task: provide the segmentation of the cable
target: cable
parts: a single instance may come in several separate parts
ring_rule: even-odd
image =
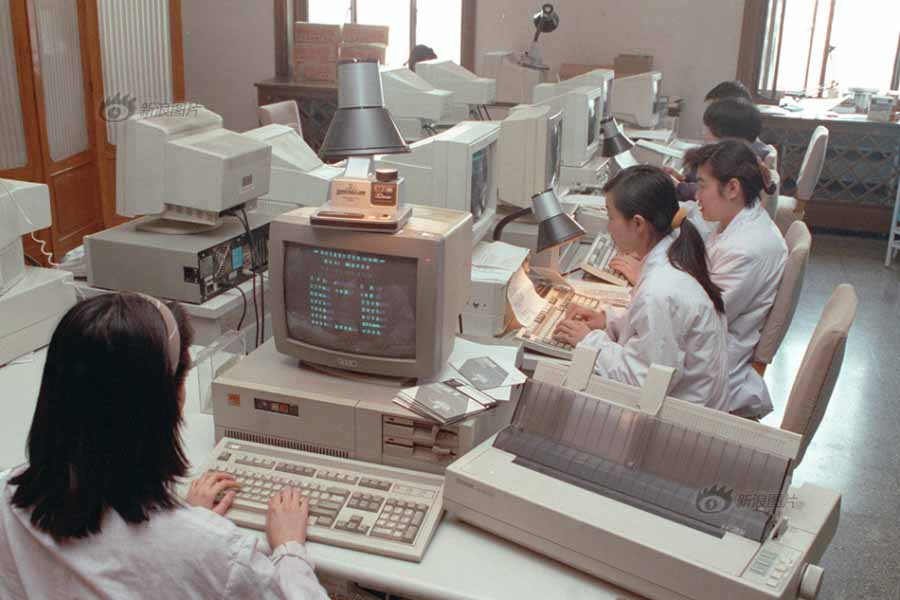
[[[256,325],[255,345],[257,348],[260,344],[259,336],[260,330],[260,321],[259,308],[257,299],[256,280],[256,271],[255,267],[256,261],[256,255],[245,207],[241,206],[240,208],[230,210],[223,213],[237,219],[242,225],[247,236],[250,250],[251,264],[251,274],[253,297],[255,326]]]
[[[47,259],[48,264],[55,268],[60,267],[59,263],[55,261],[52,253],[46,251],[47,242],[37,237],[33,230],[30,234],[31,239],[39,245],[39,250],[43,256]],[[37,227],[14,197],[11,189],[1,177],[0,183],[3,187],[5,192],[15,204],[19,212],[30,227],[37,229]]]
[[[242,310],[240,318],[236,329],[239,333],[242,327],[247,311],[247,307],[248,303],[245,292],[237,285],[232,287],[237,290],[240,294],[242,298]]]
[[[492,119],[488,110],[488,109],[487,105],[482,105],[484,111],[487,117],[488,122],[489,121],[492,120]]]
[[[257,304],[256,285],[257,268],[259,264],[257,258],[256,249],[249,223],[249,219],[247,215],[245,207],[241,206],[239,211],[243,217],[243,223],[247,238],[251,256],[251,269],[253,285],[254,303],[254,310],[256,321],[256,347],[261,346],[263,341],[262,336],[262,330],[265,317],[264,310],[264,303],[262,306],[262,315]],[[261,295],[261,302],[265,296]],[[261,282],[261,288],[265,283]]]

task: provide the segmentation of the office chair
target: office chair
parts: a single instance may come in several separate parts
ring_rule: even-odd
[[[835,289],[820,317],[800,366],[788,400],[781,428],[803,435],[795,466],[800,463],[824,416],[842,366],[848,334],[857,312],[858,298],[852,285],[842,284]]]
[[[793,197],[785,196],[779,196],[777,204],[775,221],[782,233],[786,232],[791,223],[804,217],[806,204],[811,198],[820,177],[824,165],[829,137],[829,130],[823,126],[817,126],[812,135],[799,171],[797,186]]]
[[[302,131],[299,111],[296,102],[292,100],[289,100],[258,107],[258,118],[260,126],[271,124],[279,124],[293,127],[302,137]]]
[[[801,221],[795,221],[790,227],[785,237],[788,250],[788,254],[782,278],[771,309],[762,327],[760,338],[756,346],[753,358],[753,366],[760,375],[764,374],[767,366],[772,363],[774,357],[788,330],[797,307],[808,262],[811,245],[811,235],[807,226]]]

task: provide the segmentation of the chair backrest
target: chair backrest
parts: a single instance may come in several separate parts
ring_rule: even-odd
[[[302,131],[299,112],[296,102],[292,100],[289,100],[258,107],[258,117],[260,125],[279,124],[289,126],[295,128],[298,134],[302,135]]]
[[[836,288],[823,311],[799,368],[798,373],[790,394],[781,428],[802,435],[801,448],[795,464],[800,463],[812,438],[822,421],[842,365],[848,334],[857,312],[858,298],[852,285],[842,284]]]
[[[781,190],[781,179],[776,169],[769,167],[770,174],[772,183],[775,185],[775,189],[772,194],[768,194],[764,191],[760,191],[760,201],[764,209],[769,214],[773,221],[775,221],[777,211],[778,201]]]
[[[788,253],[782,278],[771,309],[762,327],[760,338],[755,349],[753,360],[770,365],[790,326],[798,304],[811,247],[811,233],[803,221],[795,221],[788,230],[785,236]]]
[[[768,152],[766,156],[763,160],[764,165],[770,169],[777,172],[778,163],[778,152],[776,147],[772,145],[767,145]]]
[[[809,201],[812,196],[821,174],[824,164],[828,144],[829,130],[823,126],[817,126],[812,135],[799,171],[796,191],[794,195],[798,200]]]

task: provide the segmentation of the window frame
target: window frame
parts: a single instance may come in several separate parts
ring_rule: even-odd
[[[309,12],[307,0],[274,0],[274,15],[276,76],[281,77],[290,76],[290,50],[293,43],[293,22],[298,21],[307,21]],[[471,71],[475,72],[476,6],[476,0],[461,0],[461,32],[460,49],[461,65]],[[410,0],[410,28],[409,51],[416,45],[416,30],[417,0]],[[351,0],[351,22],[355,23],[357,15],[357,0]]]
[[[787,92],[778,88],[778,79],[787,0],[745,0],[736,78],[746,85],[759,103],[777,103]],[[812,47],[818,27],[826,27],[825,41],[821,51],[821,67],[818,77],[817,93],[809,96],[821,98],[824,90],[829,54],[832,49],[831,40],[837,0],[815,0],[816,5],[829,2],[827,20],[818,20],[818,10],[813,10],[810,37],[810,51],[807,57],[806,88],[810,89],[810,79],[817,75],[809,72],[813,57]],[[898,40],[898,49],[893,72],[892,89],[900,85],[900,40]],[[762,88],[765,69],[771,69],[771,86]],[[768,26],[770,22],[776,23],[777,32]]]

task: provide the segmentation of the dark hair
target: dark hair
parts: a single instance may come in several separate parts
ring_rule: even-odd
[[[758,201],[761,191],[772,195],[776,189],[768,169],[760,160],[748,143],[742,140],[726,139],[713,144],[709,144],[692,150],[686,154],[684,163],[697,170],[704,165],[708,165],[714,177],[722,186],[732,179],[737,179],[744,194],[745,205],[751,207]]]
[[[714,102],[707,107],[703,115],[703,123],[715,137],[720,139],[729,138],[736,138],[745,140],[754,143],[762,132],[762,121],[760,112],[754,104],[744,99],[738,98],[728,98]]]
[[[604,191],[615,205],[616,209],[629,219],[639,214],[656,230],[660,237],[668,235],[672,230],[672,221],[679,209],[676,189],[671,177],[657,167],[646,165],[639,165],[624,169],[604,186]],[[710,278],[706,249],[702,238],[693,224],[686,219],[681,222],[679,235],[668,251],[668,258],[674,267],[692,276],[704,289],[718,312],[724,312],[724,303],[721,290]]]
[[[187,472],[188,462],[182,448],[178,430],[182,420],[179,392],[191,362],[188,352],[193,333],[182,309],[176,304],[169,305],[180,327],[181,359],[174,373],[168,359],[166,325],[158,309],[146,298],[133,294],[105,294],[76,303],[63,317],[51,338],[36,408],[27,443],[29,466],[9,483],[16,486],[12,504],[23,509],[32,509],[31,522],[38,529],[48,533],[59,542],[98,533],[106,509],[115,510],[128,524],[146,521],[154,510],[174,508],[180,504],[170,485]]]
[[[746,85],[741,82],[736,80],[731,81],[723,81],[712,88],[706,95],[705,101],[710,101],[719,100],[727,98],[741,98],[752,102],[752,96]]]
[[[436,59],[437,56],[432,48],[422,44],[418,44],[413,48],[407,61],[407,65],[410,70],[415,71],[416,64],[422,61]]]

